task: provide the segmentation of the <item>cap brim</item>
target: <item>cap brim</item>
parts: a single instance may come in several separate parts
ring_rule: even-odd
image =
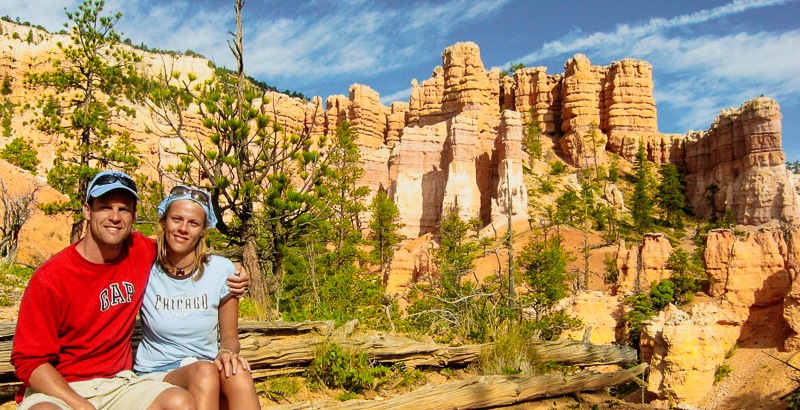
[[[119,182],[118,180],[113,183],[104,185],[94,186],[91,190],[87,196],[86,201],[88,202],[89,198],[96,198],[101,196],[113,190],[120,189],[124,190],[133,195],[138,202],[139,199],[138,194],[133,190]]]

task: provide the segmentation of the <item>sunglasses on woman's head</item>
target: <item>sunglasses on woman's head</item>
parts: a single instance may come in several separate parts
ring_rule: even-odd
[[[199,202],[206,204],[207,206],[210,205],[210,199],[206,193],[200,190],[194,189],[179,185],[173,188],[170,193],[170,196],[175,197],[188,195]]]
[[[97,178],[94,182],[90,189],[99,186],[112,184],[118,181],[124,186],[136,192],[137,192],[136,183],[129,178],[123,175],[117,174],[107,174]]]

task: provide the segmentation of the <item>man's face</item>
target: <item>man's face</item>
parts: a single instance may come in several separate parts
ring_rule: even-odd
[[[118,189],[109,192],[99,197],[93,199],[92,205],[84,204],[83,213],[89,225],[89,234],[100,247],[118,247],[129,235],[137,215],[135,199],[123,190]]]

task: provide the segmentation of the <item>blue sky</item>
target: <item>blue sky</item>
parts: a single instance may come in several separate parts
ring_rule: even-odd
[[[244,10],[245,66],[248,74],[273,86],[313,95],[347,94],[349,85],[362,82],[381,93],[383,103],[409,99],[411,79],[425,80],[440,62],[442,49],[459,41],[473,41],[480,46],[484,65],[505,68],[512,62],[548,67],[548,73],[562,73],[565,61],[576,53],[586,54],[594,64],[605,65],[624,58],[642,59],[652,63],[660,132],[677,133],[707,128],[722,108],[739,107],[744,101],[763,95],[776,99],[783,109],[783,145],[789,161],[800,159],[800,0],[613,1],[451,0],[408,1],[323,0],[274,1],[270,0],[247,0]],[[198,52],[220,64],[232,67],[233,60],[226,44],[228,30],[235,30],[233,0],[106,0],[106,10],[121,11],[124,15],[118,26],[124,38],[156,48]],[[76,9],[78,0],[3,0],[0,13],[57,31],[66,20],[63,8]]]

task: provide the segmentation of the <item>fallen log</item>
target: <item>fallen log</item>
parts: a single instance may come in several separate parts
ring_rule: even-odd
[[[559,373],[525,377],[519,376],[481,376],[459,381],[427,387],[387,400],[379,402],[373,401],[321,402],[294,404],[269,407],[278,410],[291,410],[312,409],[325,410],[342,409],[365,410],[400,409],[453,410],[493,408],[549,397],[559,396],[582,391],[593,391],[629,382],[647,370],[647,364],[641,364],[633,368],[609,373],[595,373],[587,371],[565,376]]]
[[[277,321],[273,322],[242,322],[239,326],[241,353],[251,364],[254,377],[261,377],[302,372],[315,358],[318,351],[329,343],[334,342],[355,351],[367,353],[376,362],[387,364],[403,363],[409,366],[459,367],[468,365],[480,357],[481,350],[487,348],[490,344],[472,345],[452,347],[417,341],[409,338],[383,333],[356,332],[357,321],[351,322],[339,328],[334,328],[333,322],[306,322],[294,323]],[[552,342],[532,341],[530,347],[539,361],[582,366],[633,363],[637,358],[636,351],[628,346],[594,345],[580,341],[565,340]],[[10,382],[15,380],[9,359],[15,323],[0,324],[0,382]],[[137,328],[133,343],[138,343],[140,333]]]

